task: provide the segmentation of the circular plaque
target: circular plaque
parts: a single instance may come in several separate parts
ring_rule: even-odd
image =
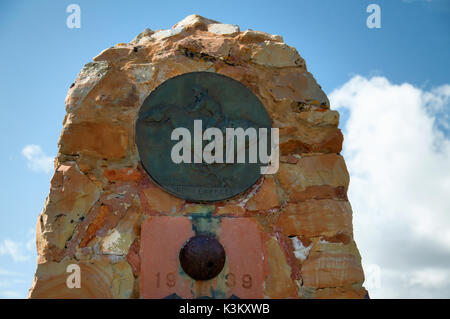
[[[231,78],[213,72],[192,72],[169,79],[156,88],[145,100],[140,110],[136,126],[136,142],[143,167],[156,183],[168,192],[178,197],[195,202],[207,202],[218,201],[230,198],[246,190],[259,179],[261,163],[258,155],[256,162],[250,160],[250,152],[255,153],[250,147],[249,136],[245,137],[244,150],[236,138],[227,136],[228,129],[255,130],[259,139],[259,128],[267,128],[268,150],[270,146],[271,121],[262,103],[245,85]],[[213,141],[218,143],[210,154],[215,156],[218,149],[222,149],[223,161],[205,161],[204,152]],[[205,138],[204,132],[209,128],[214,128],[222,133],[222,144],[216,135]],[[191,162],[174,160],[173,153],[189,158]],[[184,146],[190,146],[178,152],[173,149],[183,140]],[[246,160],[238,162],[237,155],[239,151],[244,152]],[[173,134],[176,128],[183,130],[188,135]],[[232,149],[234,156],[227,157]]]

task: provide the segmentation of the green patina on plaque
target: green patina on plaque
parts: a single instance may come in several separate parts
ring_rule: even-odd
[[[156,183],[168,192],[178,197],[195,202],[207,202],[218,201],[230,198],[246,190],[254,184],[261,176],[260,168],[262,164],[258,158],[256,163],[249,163],[248,142],[246,137],[245,150],[245,163],[214,163],[208,164],[203,161],[199,163],[194,163],[194,120],[202,120],[202,134],[208,128],[219,128],[223,134],[223,152],[226,153],[226,128],[255,128],[258,133],[258,128],[267,128],[269,148],[270,144],[270,130],[272,123],[262,103],[245,85],[231,78],[213,72],[192,72],[169,79],[156,88],[145,100],[140,110],[136,126],[136,142],[143,167]],[[171,139],[173,130],[180,127],[188,129],[191,136],[191,163],[175,163],[172,159],[171,154],[172,148],[180,141]],[[202,141],[202,149],[211,141]],[[235,139],[235,157],[237,153],[237,143]]]

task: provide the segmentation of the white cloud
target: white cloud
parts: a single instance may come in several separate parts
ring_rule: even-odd
[[[24,269],[35,266],[31,261],[36,258],[35,237],[36,237],[34,229],[30,228],[27,232],[22,232],[24,235],[22,240],[17,240],[5,239],[0,242],[0,298],[26,298],[28,289],[30,287],[33,277],[33,272],[28,271],[24,271]],[[4,268],[5,266],[9,268]]]
[[[10,256],[14,262],[24,262],[30,260],[35,249],[35,232],[32,228],[28,232],[26,241],[16,241],[9,239],[4,239],[0,244],[0,256]],[[0,269],[0,275],[4,274],[8,276],[8,272],[2,273],[4,270]]]
[[[379,265],[380,281],[369,292],[372,297],[396,298],[407,297],[450,297],[450,276],[444,274],[450,274],[450,171],[449,108],[450,84],[427,91],[406,83],[400,85],[392,84],[384,77],[367,78],[360,76],[356,76],[330,94],[330,100],[336,109],[344,109],[349,115],[344,127],[344,154],[351,177],[349,196],[354,212],[354,225],[355,237],[365,265]]]
[[[450,282],[450,274],[448,270],[438,269],[424,269],[419,271],[413,272],[409,280],[411,286],[417,285],[426,288],[445,288],[446,283]]]
[[[5,288],[10,288],[14,287],[18,284],[27,284],[28,282],[27,280],[14,278],[1,278],[0,281],[0,288],[4,289]]]
[[[38,172],[50,173],[53,169],[53,158],[46,155],[39,145],[30,144],[25,146],[22,150],[22,154],[27,160],[27,166],[32,170]]]
[[[27,295],[26,290],[30,285],[31,281],[25,279],[25,275],[20,273],[15,273],[17,272],[2,270],[4,271],[0,271],[0,298],[26,298]]]
[[[20,275],[20,273],[13,271],[8,270],[0,267],[0,276],[16,276]]]
[[[30,259],[30,255],[26,253],[26,249],[24,244],[20,242],[13,241],[9,239],[5,239],[0,244],[0,256],[4,255],[8,255],[13,258],[14,262],[20,262],[27,261]]]
[[[13,299],[19,299],[23,298],[22,294],[20,292],[12,290],[3,290],[5,291],[0,291],[0,296],[4,298]]]

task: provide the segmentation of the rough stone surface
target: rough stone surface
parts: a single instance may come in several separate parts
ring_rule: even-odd
[[[247,211],[255,211],[268,210],[279,207],[279,203],[278,196],[276,190],[276,184],[273,178],[268,176],[264,180],[263,184],[261,186],[257,191],[254,196],[249,199],[246,204]]]
[[[313,237],[323,235],[332,236],[342,232],[348,234],[352,234],[352,213],[350,205],[347,201],[341,201],[326,199],[322,200],[310,200],[295,204],[288,203],[281,213],[277,222],[277,226],[281,228],[285,234],[289,236],[293,235],[300,236]]]
[[[210,24],[208,27],[208,31],[215,34],[222,35],[228,35],[232,36],[238,34],[240,30],[238,25],[224,24],[217,23],[215,24]]]
[[[296,49],[286,44],[281,36],[253,30],[240,31],[238,26],[191,15],[167,30],[146,29],[129,43],[120,43],[103,51],[82,68],[69,90],[65,101],[67,112],[59,142],[59,148],[49,194],[37,223],[38,265],[34,281],[29,294],[29,298],[197,298],[202,297],[225,298],[364,298],[367,293],[363,287],[364,277],[359,253],[353,239],[352,212],[347,196],[349,177],[344,160],[340,154],[343,140],[337,111],[331,110],[329,101]],[[168,194],[152,181],[141,166],[134,138],[137,115],[144,100],[156,87],[171,77],[194,71],[218,72],[243,83],[260,99],[280,134],[280,164],[278,174],[263,177],[247,191],[231,199],[207,205],[187,202]],[[206,231],[221,242],[227,254],[227,261],[221,273],[211,280],[197,282],[184,273],[179,264],[178,252],[188,237]],[[77,264],[81,271],[81,288],[67,288],[66,281],[69,275],[67,266]]]
[[[32,287],[30,291],[29,297],[41,299],[46,298],[64,298],[75,299],[98,298],[102,299],[107,298],[116,298],[129,299],[132,295],[135,280],[131,268],[127,262],[123,261],[112,263],[109,259],[103,258],[99,260],[79,261],[67,258],[60,262],[50,262],[42,264],[38,267]],[[80,267],[81,277],[80,288],[68,288],[66,281],[70,273],[66,272],[67,266],[74,263]]]

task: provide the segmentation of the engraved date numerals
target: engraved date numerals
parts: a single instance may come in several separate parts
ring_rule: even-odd
[[[230,273],[225,276],[226,283],[225,281],[226,286],[231,287],[229,288],[237,286],[235,285],[237,284],[241,284],[243,288],[248,289],[250,289],[252,286],[252,278],[250,274],[244,274],[240,279],[240,281],[236,279],[236,275],[232,273]]]
[[[248,289],[252,288],[252,276],[249,274],[243,274],[240,278],[236,278],[237,276],[233,273],[228,273],[225,277],[225,286],[232,288],[240,284],[243,288]],[[156,288],[160,288],[162,284],[169,287],[174,287],[176,284],[176,275],[174,272],[164,273],[158,272],[155,274],[156,280]]]
[[[176,277],[175,273],[171,272],[169,273],[167,273],[164,279],[163,278],[164,284],[168,287],[174,287],[176,284]],[[156,287],[159,288],[160,288],[161,282],[161,273],[159,272],[155,274],[156,278]]]

